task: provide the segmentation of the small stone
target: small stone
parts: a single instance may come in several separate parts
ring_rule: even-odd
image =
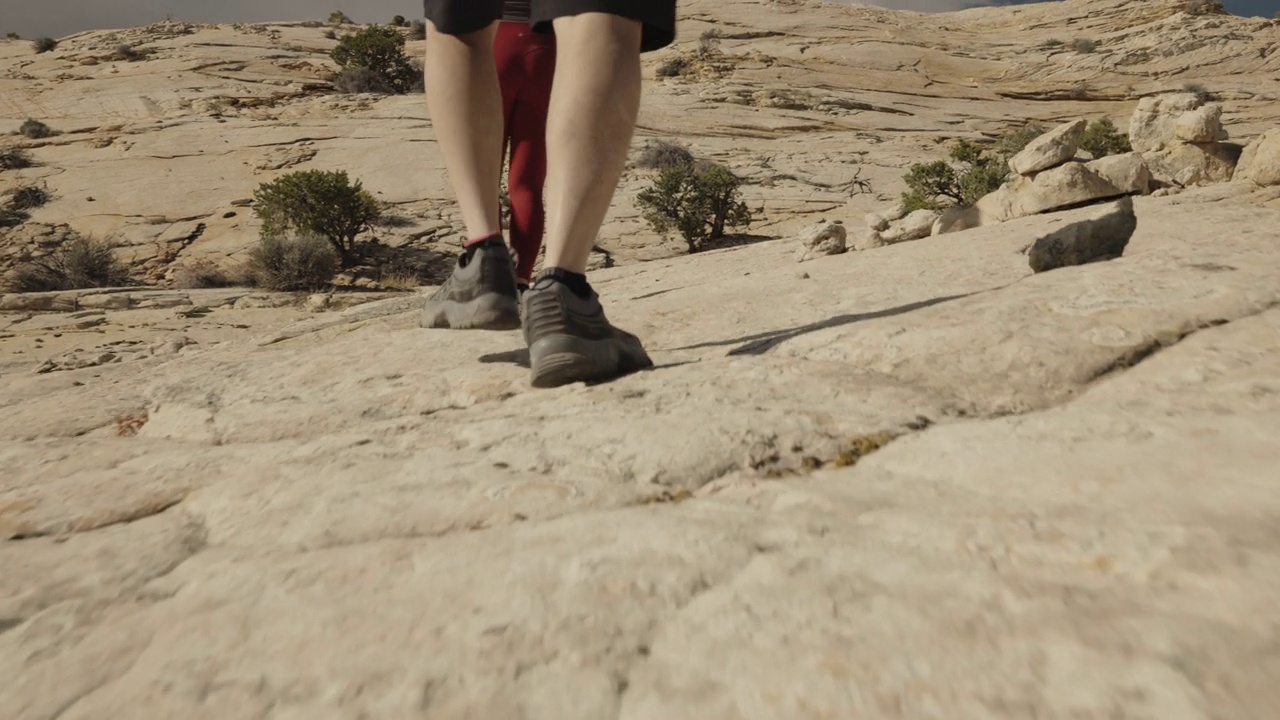
[[[865,221],[869,229],[876,231],[882,231],[888,229],[892,222],[901,219],[907,215],[907,211],[904,203],[900,203],[880,211],[870,213],[865,216]]]
[[[1137,223],[1131,196],[1118,201],[1100,206],[1087,218],[1074,222],[1036,240],[1029,251],[1029,263],[1033,271],[1038,273],[1049,270],[1111,259],[1121,256],[1136,228]]]

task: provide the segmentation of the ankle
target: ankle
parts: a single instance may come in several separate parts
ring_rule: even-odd
[[[566,286],[579,297],[585,299],[589,298],[595,293],[584,274],[555,267],[550,267],[543,270],[537,277],[537,281],[548,279]]]

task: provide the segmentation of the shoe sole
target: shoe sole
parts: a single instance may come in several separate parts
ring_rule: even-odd
[[[502,331],[519,329],[521,325],[520,311],[516,299],[496,294],[487,294],[465,303],[446,301],[427,301],[421,317],[420,325],[425,328],[469,329]]]
[[[533,387],[542,389],[553,388],[580,382],[590,382],[614,379],[652,366],[652,361],[639,345],[631,352],[627,352],[616,339],[588,340],[567,335],[542,338],[530,346],[531,382]]]

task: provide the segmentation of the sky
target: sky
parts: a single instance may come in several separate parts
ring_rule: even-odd
[[[411,19],[422,15],[422,0],[45,0],[0,0],[0,34],[14,31],[27,38],[42,36],[61,37],[84,30],[131,27],[162,20],[166,18],[196,22],[253,22],[279,20],[324,19],[333,9],[343,10],[357,22],[389,21],[397,13]],[[1021,4],[1028,0],[860,0],[868,4],[922,11],[943,11],[978,5],[1001,4]],[[1225,0],[1228,9],[1235,14],[1271,16],[1280,10],[1280,0]]]

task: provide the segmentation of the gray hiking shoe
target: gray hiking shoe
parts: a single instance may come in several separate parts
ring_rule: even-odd
[[[529,347],[533,387],[550,388],[578,382],[587,382],[611,379],[654,366],[639,339],[611,325],[606,317],[597,295],[592,291],[590,298],[581,298],[563,283],[551,277],[543,276],[524,294],[524,334]]]
[[[421,320],[422,327],[436,328],[499,330],[511,330],[521,327],[516,281],[509,252],[501,237],[494,237],[470,248],[462,254],[450,277],[426,302]]]

